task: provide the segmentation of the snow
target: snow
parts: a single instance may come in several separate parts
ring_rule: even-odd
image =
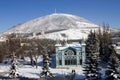
[[[96,25],[85,19],[84,18],[69,14],[58,13],[54,13],[56,14],[53,14],[45,16],[38,18],[25,22],[21,24],[19,24],[15,26],[3,33],[3,34],[14,33],[29,33],[34,32],[34,33],[43,31],[47,32],[45,31],[56,30],[67,29],[67,30],[66,34],[69,35],[71,35],[70,38],[74,36],[72,35],[78,35],[80,36],[76,36],[76,38],[83,35],[83,36],[88,34],[85,34],[84,33],[85,30],[85,33],[88,33],[92,28],[93,30],[98,28],[98,25]],[[52,33],[53,34],[52,32],[50,35],[49,33],[49,37],[53,37]],[[80,33],[80,34],[78,33],[79,31]],[[64,30],[63,32],[65,32]],[[71,30],[68,30],[69,29]],[[74,30],[75,29],[77,30]]]
[[[26,66],[20,68],[19,71],[20,74],[18,74],[25,77],[34,78],[39,78],[40,76],[40,72],[42,72],[42,67],[40,66],[39,65],[37,69],[34,67],[26,65]],[[70,74],[72,70],[70,69],[62,69],[50,68],[50,70],[54,75],[55,76],[63,76],[64,74],[64,76],[68,74],[69,72]],[[78,75],[83,75],[84,76],[82,69],[83,68],[79,69],[76,69],[77,76]]]
[[[25,76],[23,77],[35,78],[39,78],[40,76],[40,72],[42,72],[42,67],[40,66],[36,69],[35,67],[29,66],[25,66],[19,69],[20,75]],[[72,70],[70,69],[62,69],[50,68],[50,71],[56,76],[63,76],[64,74],[64,76],[70,73],[71,73]],[[78,75],[83,75],[84,76],[82,69],[76,69],[77,76]]]
[[[7,39],[5,38],[0,35],[0,42],[3,42]]]
[[[40,78],[40,74],[42,71],[42,67],[40,64],[37,69],[35,66],[28,65],[24,65],[21,63],[19,63],[18,67],[17,65],[17,70],[18,72],[16,73],[19,73],[19,76],[33,78]],[[72,69],[75,69],[76,71],[76,78],[83,78],[84,74],[83,73],[83,68],[82,67],[78,68],[73,68],[75,67],[71,68],[66,68],[62,69],[56,68],[50,68],[51,73],[52,72],[54,76],[64,76],[70,73],[71,73]],[[4,76],[8,76],[9,74],[10,66],[12,65],[8,64],[2,64],[4,63],[0,64],[0,73],[7,73],[5,74],[4,75]],[[40,56],[38,60],[40,63],[42,60],[42,59]],[[26,58],[27,61],[25,62],[29,62],[30,61],[28,60],[30,59]]]
[[[59,13],[55,13],[53,14],[52,14],[40,17],[26,22],[22,23],[10,28],[10,29],[2,33],[1,35],[3,34],[18,33],[34,33],[47,32],[52,31],[54,32],[46,33],[44,36],[46,37],[40,36],[36,36],[37,39],[38,38],[44,38],[53,39],[55,40],[59,38],[61,40],[66,39],[64,38],[69,39],[75,40],[80,39],[86,39],[88,35],[91,30],[94,31],[94,30],[97,31],[100,26],[97,25],[81,17],[69,14]],[[111,28],[111,30],[118,31],[120,30],[114,29]],[[30,39],[35,37],[35,36],[31,36],[29,37]],[[65,33],[66,37],[62,36],[63,33],[64,35]]]
[[[43,35],[36,36],[36,38],[40,38],[44,38],[56,40],[75,40],[86,39],[89,33],[89,30],[88,32],[86,31],[83,32],[79,29],[67,29],[69,30],[65,30],[57,32],[46,34],[45,33],[44,37],[43,36]],[[66,36],[61,35],[63,34]],[[32,38],[32,37],[33,36],[29,37]]]
[[[61,44],[57,44],[54,46],[59,46],[59,50],[61,50],[65,49],[69,47],[77,48],[81,48],[81,44],[76,43],[72,44],[67,44],[66,42],[65,46],[59,45]]]
[[[99,28],[99,26],[81,17],[69,14],[59,13],[56,13],[49,15],[34,19],[15,26],[5,32],[3,32],[3,34],[14,33],[34,33],[32,34],[37,33],[44,32],[46,33],[43,35],[36,35],[28,37],[30,38],[30,39],[35,37],[38,38],[43,38],[54,39],[54,40],[58,39],[62,40],[67,39],[75,40],[82,39],[86,39],[88,35],[91,30],[93,31],[97,31]],[[66,37],[62,35],[63,34],[67,35],[66,36]],[[49,33],[47,33],[45,32],[49,32]],[[48,31],[52,31],[50,32]]]
[[[116,49],[119,50],[120,50],[120,46],[116,46]]]
[[[10,66],[11,65],[7,65],[1,64],[0,67],[0,72],[4,72],[2,71],[8,72],[8,70]]]
[[[35,78],[39,78],[40,71],[42,70],[41,67],[38,67],[37,69],[34,67],[27,65],[24,66],[20,68],[19,67],[19,72],[20,74],[19,75],[24,77]]]

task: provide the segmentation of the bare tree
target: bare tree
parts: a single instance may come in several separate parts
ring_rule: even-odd
[[[0,45],[0,63],[3,61],[6,55],[6,47],[5,43],[1,44]]]

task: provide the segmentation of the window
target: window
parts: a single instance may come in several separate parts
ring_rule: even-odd
[[[59,65],[62,65],[62,60],[59,60]]]
[[[65,58],[64,56],[65,60],[65,65],[77,65],[77,61],[76,54],[73,50],[67,50],[64,52]]]
[[[65,61],[65,65],[76,65],[77,64],[77,60],[75,59],[66,59]]]
[[[82,59],[79,59],[79,62],[81,66],[82,64]]]
[[[75,55],[75,53],[71,50],[67,50],[63,53],[66,55]]]

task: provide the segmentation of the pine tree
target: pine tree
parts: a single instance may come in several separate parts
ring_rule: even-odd
[[[114,49],[111,45],[109,48],[109,50],[111,55],[110,56],[110,61],[109,59],[108,64],[106,72],[106,80],[120,80],[120,76],[119,78],[120,75],[118,69],[119,65],[118,61],[119,63],[118,58]]]
[[[12,62],[10,70],[9,77],[14,78],[18,77],[17,66],[17,62],[15,54],[13,52],[12,57],[12,61],[10,62]]]
[[[119,65],[119,61],[120,61],[116,54],[115,49],[114,51],[114,47],[113,49],[111,42],[112,44],[111,39],[111,34],[110,30],[109,25],[103,24],[103,25],[102,29],[99,29],[99,34],[98,32],[97,37],[99,41],[99,46],[100,50],[99,48],[100,57],[102,61],[106,62],[107,66],[106,75],[105,76],[106,80],[120,80],[120,76],[119,78],[120,74],[120,73],[118,69]]]
[[[47,77],[53,77],[53,75],[50,71],[49,69],[50,59],[48,54],[44,54],[43,57],[43,69],[42,67],[43,71],[40,73],[40,77],[44,76]]]
[[[97,59],[93,59],[91,54],[87,54],[87,55],[86,59],[87,57],[86,62],[85,68],[84,72],[85,70],[86,79],[91,80],[100,80],[101,78],[101,74],[99,73],[100,67],[99,69]]]
[[[98,58],[98,53],[97,55],[98,49],[98,45],[97,38],[95,32],[93,34],[92,30],[88,36],[88,39],[86,41],[86,63],[85,68],[84,72],[85,70],[86,79],[91,80],[99,80],[100,78],[99,72],[97,71],[99,71],[98,64],[98,60],[97,62]]]
[[[109,61],[110,54],[109,49],[109,45],[111,45],[111,34],[110,30],[109,25],[103,24],[102,30],[100,27],[97,35],[97,37],[99,41],[99,51],[101,59],[105,62]]]

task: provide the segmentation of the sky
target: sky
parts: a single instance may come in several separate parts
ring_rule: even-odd
[[[116,28],[120,28],[120,0],[0,0],[0,32],[2,32],[9,29],[10,28],[18,24],[20,24],[33,19],[48,15],[55,13],[55,8],[57,13],[63,13],[70,14],[82,17],[98,25],[102,25],[104,23],[109,24],[111,27]]]

